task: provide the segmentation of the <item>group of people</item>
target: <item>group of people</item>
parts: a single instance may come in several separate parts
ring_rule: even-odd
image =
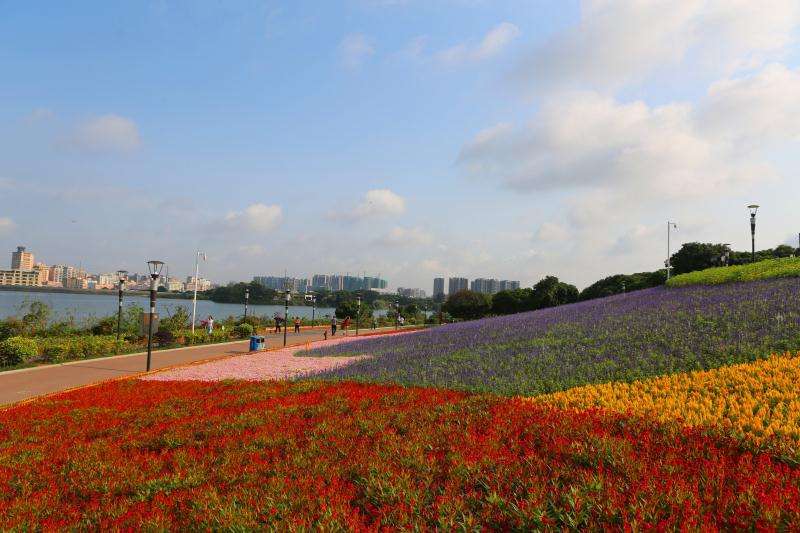
[[[285,326],[286,318],[282,317],[278,312],[275,312],[273,318],[275,325],[274,333],[279,333],[283,330],[281,328]],[[301,317],[293,317],[294,333],[299,333],[302,322]]]

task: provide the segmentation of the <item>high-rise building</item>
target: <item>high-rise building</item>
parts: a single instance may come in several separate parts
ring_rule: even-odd
[[[32,271],[34,266],[34,254],[30,252],[27,252],[25,246],[18,246],[16,252],[12,252],[11,270]]]
[[[398,294],[403,297],[415,299],[423,299],[427,296],[424,290],[416,288],[403,288],[401,287],[397,289]]]
[[[503,280],[499,282],[499,291],[507,291],[516,290],[520,288],[520,282],[518,281]]]
[[[327,275],[315,274],[312,278],[312,289],[321,289],[330,290],[331,286],[331,277]]]
[[[0,285],[25,286],[39,286],[39,273],[33,270],[27,271],[16,269],[10,270],[0,270]]]
[[[451,295],[463,290],[468,290],[469,286],[469,280],[466,278],[462,278],[458,277],[454,278],[450,277],[448,281],[448,294]]]
[[[444,278],[435,278],[433,282],[433,297],[435,298],[445,294],[445,282]]]

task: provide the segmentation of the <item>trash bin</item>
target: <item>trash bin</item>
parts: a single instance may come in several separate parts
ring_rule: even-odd
[[[251,352],[260,351],[265,348],[265,337],[253,335],[250,339],[250,348],[249,348]]]

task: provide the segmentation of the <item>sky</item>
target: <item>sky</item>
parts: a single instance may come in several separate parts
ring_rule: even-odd
[[[719,242],[750,249],[748,204],[759,203],[757,248],[797,243],[800,226],[800,8],[798,0],[415,0],[31,2],[0,0],[0,251],[25,245],[47,264],[80,264],[92,272],[145,271],[148,258],[168,262],[171,275],[190,275],[198,249],[208,254],[200,273],[220,283],[258,275],[337,273],[380,275],[396,286],[431,289],[434,276],[489,277],[518,280],[526,287],[548,274],[583,287],[607,275],[659,269],[667,256],[667,221],[674,221],[673,252],[683,241]]]

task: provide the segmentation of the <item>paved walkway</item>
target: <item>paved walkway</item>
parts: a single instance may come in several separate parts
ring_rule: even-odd
[[[139,353],[10,371],[0,372],[0,406],[47,394],[117,378],[132,376],[145,371],[146,365],[146,353]],[[152,354],[152,369],[156,369],[248,353],[249,349],[249,341],[239,341],[230,343],[157,351]],[[288,335],[288,343],[293,346],[322,339],[323,328],[302,330],[298,335],[290,331]],[[267,348],[281,347],[283,342],[283,335],[270,333],[266,336]],[[362,330],[367,334],[373,330]]]

